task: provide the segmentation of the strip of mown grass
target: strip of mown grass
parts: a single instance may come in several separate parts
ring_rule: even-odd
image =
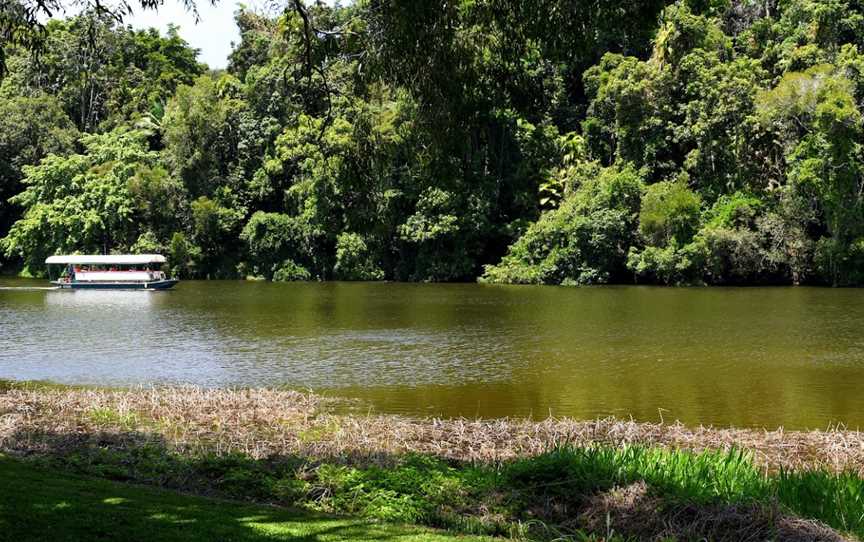
[[[42,541],[148,540],[229,541],[302,541],[307,542],[381,540],[405,542],[443,542],[447,541],[482,542],[480,537],[461,537],[414,527],[371,523],[363,520],[338,518],[270,507],[246,505],[107,481],[64,474],[42,469],[0,456],[0,540],[17,542]]]

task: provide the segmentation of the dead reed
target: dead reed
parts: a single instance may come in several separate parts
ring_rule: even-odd
[[[39,388],[21,385],[0,389],[0,451],[19,454],[37,454],[48,445],[55,447],[65,439],[73,442],[97,434],[111,437],[111,446],[133,445],[155,437],[177,451],[223,454],[239,452],[255,458],[290,455],[381,463],[406,452],[425,453],[468,462],[491,462],[523,456],[535,455],[564,444],[583,446],[595,444],[618,446],[634,444],[699,451],[708,449],[727,450],[734,448],[750,450],[757,464],[769,471],[823,468],[864,474],[864,434],[835,427],[819,431],[752,430],[703,427],[690,428],[678,423],[646,423],[608,418],[582,422],[568,419],[526,420],[415,419],[390,415],[346,414],[343,402],[309,393],[270,389],[145,388],[121,390]]]

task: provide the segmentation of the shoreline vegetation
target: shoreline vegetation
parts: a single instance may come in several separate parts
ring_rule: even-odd
[[[316,514],[334,514],[364,520],[424,525],[466,535],[489,535],[535,540],[855,540],[864,533],[864,434],[839,428],[805,432],[724,429],[606,419],[579,421],[565,419],[521,420],[415,419],[389,415],[362,414],[346,401],[288,390],[171,388],[95,389],[6,381],[0,385],[0,453],[17,466],[21,461],[53,471],[158,487],[191,494],[286,507]]]
[[[529,284],[798,285],[864,286],[864,5],[850,0],[642,0],[638,2],[553,0],[418,2],[367,0],[333,4],[294,0],[274,11],[239,5],[234,19],[239,35],[222,70],[204,64],[176,26],[164,32],[131,28],[100,1],[51,0],[51,6],[80,5],[68,18],[29,19],[42,0],[11,0],[0,22],[0,56],[0,266],[44,277],[46,256],[75,253],[164,253],[174,278],[254,278],[278,281],[339,280]],[[133,0],[150,7],[161,2]]]

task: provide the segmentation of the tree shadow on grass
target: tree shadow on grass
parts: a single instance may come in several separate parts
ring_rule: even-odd
[[[356,519],[334,517],[272,506],[263,506],[196,496],[68,473],[72,471],[129,480],[162,483],[167,487],[181,489],[179,479],[207,469],[169,452],[164,443],[152,435],[135,433],[76,436],[28,433],[16,435],[6,442],[27,443],[40,451],[36,462],[0,456],[0,540],[16,541],[169,540],[244,541],[277,540],[320,542],[349,540],[442,541],[453,536],[413,527],[373,523]],[[202,480],[193,480],[189,491],[206,491]],[[122,443],[122,452],[111,448]],[[161,475],[162,480],[147,480]]]

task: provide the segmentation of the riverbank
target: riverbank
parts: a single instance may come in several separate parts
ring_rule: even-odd
[[[864,534],[864,435],[842,430],[799,432],[690,428],[675,424],[647,424],[609,419],[592,421],[451,420],[419,419],[363,414],[363,406],[287,390],[210,390],[194,388],[121,390],[71,389],[11,383],[0,390],[0,452],[65,471],[207,495],[297,507],[314,512],[337,513],[375,520],[419,523],[462,533],[553,539],[561,536],[606,535],[609,530],[638,539],[742,539],[841,540]]]

